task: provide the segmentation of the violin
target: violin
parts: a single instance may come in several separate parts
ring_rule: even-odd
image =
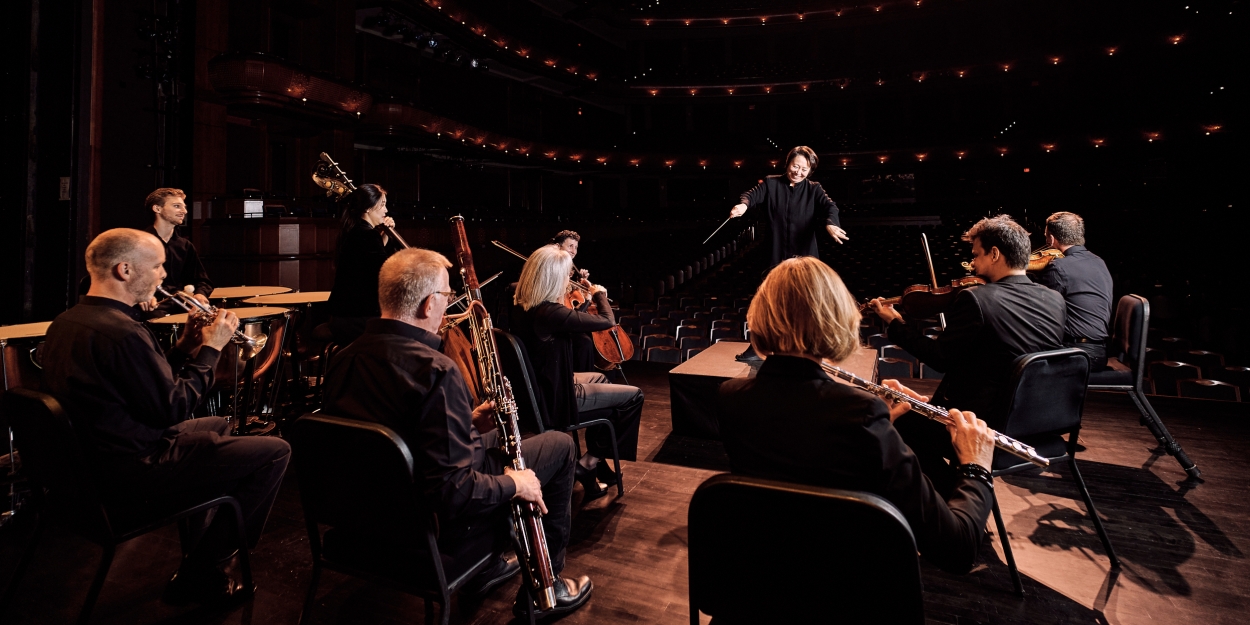
[[[1065,257],[1060,250],[1054,248],[1044,247],[1034,251],[1030,254],[1027,269],[1027,271],[1040,271],[1044,269],[1054,260]]]
[[[958,293],[968,288],[986,284],[986,280],[973,276],[968,276],[952,281],[950,285],[935,288],[925,284],[913,285],[904,289],[903,295],[883,300],[882,305],[894,305],[900,307],[906,316],[921,318],[935,317],[945,311],[954,300]],[[861,315],[869,309],[869,302],[860,306]]]

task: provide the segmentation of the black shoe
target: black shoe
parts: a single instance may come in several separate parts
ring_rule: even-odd
[[[593,590],[593,584],[587,575],[575,579],[560,577],[556,579],[555,588],[556,603],[552,609],[545,611],[538,610],[535,605],[535,619],[543,619],[554,616],[566,614],[576,610],[587,602]],[[513,612],[516,617],[523,618],[527,616],[525,607],[519,597],[514,603]]]
[[[498,555],[494,564],[476,575],[465,583],[463,591],[473,595],[484,596],[520,572],[520,565],[517,556],[511,552]]]
[[[252,596],[255,592],[255,587],[245,590],[242,583],[234,581],[230,576],[215,567],[204,567],[184,564],[172,577],[167,585],[162,599],[167,603],[178,606],[194,603],[209,605],[217,605]]]
[[[606,494],[607,490],[599,484],[596,478],[597,469],[586,469],[579,461],[575,465],[575,478],[583,487],[585,491],[585,496],[584,501],[590,501],[598,498]]]
[[[596,468],[596,472],[597,480],[606,486],[615,486],[617,483],[617,474],[612,468],[607,461],[600,461]]]

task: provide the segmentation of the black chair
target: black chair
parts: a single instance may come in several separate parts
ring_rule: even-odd
[[[1182,361],[1198,366],[1201,369],[1203,378],[1210,379],[1214,379],[1214,374],[1225,367],[1225,362],[1222,354],[1215,352],[1200,350],[1192,350],[1182,355]]]
[[[919,372],[919,377],[923,379],[927,379],[942,380],[944,377],[944,373],[937,370],[924,363],[920,363]]]
[[[676,364],[680,364],[682,351],[679,348],[671,346],[657,346],[646,349],[647,362],[658,362]]]
[[[639,337],[645,337],[649,335],[665,334],[669,331],[667,326],[653,323],[649,323],[640,327]]]
[[[702,337],[704,334],[706,326],[694,324],[683,325],[676,328],[676,339],[679,340],[689,337]]]
[[[510,382],[523,428],[540,434],[553,426],[541,408],[542,402],[535,372],[524,344],[514,335],[498,329],[493,329],[503,372]],[[608,418],[611,410],[597,410],[577,415],[578,422],[571,424],[562,431],[572,435],[580,451],[580,441],[577,431],[591,427],[606,426],[609,430],[618,489],[618,497],[623,496],[623,487],[621,463],[614,423]],[[641,349],[635,354],[644,353]]]
[[[1240,389],[1235,385],[1221,381],[1202,379],[1188,379],[1177,382],[1179,397],[1209,399],[1239,402],[1241,398]]]
[[[642,338],[642,347],[645,352],[654,347],[671,347],[675,346],[676,342],[675,338],[666,334],[660,334],[656,335],[649,335]]]
[[[412,451],[396,433],[380,424],[319,414],[308,414],[288,426],[286,433],[291,444],[313,561],[313,570],[300,621],[313,609],[322,568],[328,569],[392,587],[424,599],[426,607],[425,623],[434,622],[435,603],[441,605],[440,623],[449,623],[451,595],[494,562],[506,541],[506,532],[486,532],[458,547],[455,554],[442,553],[438,544],[438,522],[414,479]]]
[[[874,334],[866,337],[866,341],[867,345],[876,349],[879,351],[884,346],[890,344],[888,337],[884,334]]]
[[[1169,357],[1175,359],[1181,357],[1192,349],[1192,342],[1186,338],[1178,337],[1165,337],[1160,340],[1161,347]]]
[[[710,342],[715,343],[723,339],[736,339],[740,338],[740,333],[735,332],[733,328],[713,328],[710,332]]]
[[[1154,384],[1156,395],[1177,396],[1178,392],[1177,384],[1180,380],[1199,379],[1203,377],[1201,368],[1188,363],[1167,360],[1150,363],[1148,369],[1152,380]]]
[[[890,379],[909,378],[913,377],[913,364],[909,361],[896,358],[878,358],[878,362],[877,369],[878,379]]]
[[[1005,418],[1001,425],[1001,433],[1031,445],[1053,465],[1058,462],[1067,462],[1113,568],[1119,568],[1119,562],[1077,466],[1075,457],[1089,375],[1089,357],[1084,351],[1073,348],[1021,355],[1013,362],[1012,394]],[[993,509],[995,521],[1016,592],[1023,597],[1023,587],[996,497]],[[1033,464],[1007,452],[995,450],[992,471],[993,476],[1007,475],[1035,468]]]
[[[1172,436],[1148,401],[1143,386],[1143,374],[1145,370],[1146,344],[1150,312],[1149,304],[1142,296],[1130,294],[1120,298],[1113,321],[1113,336],[1107,347],[1108,356],[1115,359],[1107,370],[1090,373],[1089,380],[1089,390],[1126,392],[1139,410],[1142,420],[1168,454],[1172,455],[1189,476],[1196,479],[1202,475],[1200,471]]]
[[[707,339],[700,337],[689,336],[681,339],[679,346],[683,353],[689,352],[688,350],[696,348],[705,348],[709,346],[709,342]]]
[[[1243,401],[1250,401],[1250,367],[1232,366],[1228,366],[1214,372],[1214,379],[1232,384],[1238,387]]]
[[[697,348],[692,348],[683,350],[683,361],[687,361],[693,358],[701,352],[705,351],[706,347],[699,347]]]
[[[880,348],[881,356],[885,358],[893,358],[907,361],[915,365],[919,365],[919,360],[913,355],[901,347],[896,345],[885,345]]]
[[[0,615],[15,592],[41,538],[46,517],[55,517],[62,521],[75,533],[103,548],[102,557],[78,618],[78,624],[88,623],[119,544],[191,516],[212,510],[231,515],[235,525],[244,592],[249,598],[253,584],[241,507],[234,497],[222,496],[200,502],[190,507],[159,502],[105,502],[93,480],[97,469],[86,462],[70,419],[52,396],[17,387],[3,393],[3,411],[11,426],[31,488],[34,507],[39,516],[35,534],[26,548],[0,602]]]
[[[688,512],[690,623],[698,625],[700,612],[713,616],[714,622],[747,623],[806,623],[838,621],[848,623],[924,623],[922,588],[915,540],[908,523],[894,505],[872,494],[722,474],[703,481],[692,497]]]

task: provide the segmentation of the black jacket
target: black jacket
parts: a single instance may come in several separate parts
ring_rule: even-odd
[[[975,561],[993,500],[988,484],[961,476],[950,500],[944,502],[922,471],[916,457],[890,423],[888,409],[881,400],[864,391],[833,381],[811,360],[773,355],[762,364],[756,377],[731,379],[720,386],[721,435],[734,473],[812,485],[869,492],[882,496],[899,508],[911,527],[922,555],[942,569],[958,573],[968,572]]]
[[[49,328],[43,354],[43,376],[51,394],[64,402],[87,453],[109,471],[120,472],[139,469],[143,459],[165,450],[169,446],[168,429],[193,416],[193,412],[212,383],[218,350],[203,346],[194,359],[176,348],[163,353],[150,329],[141,320],[142,313],[136,308],[110,298],[83,296],[77,305],[57,317]]]
[[[1056,291],[1063,296],[1066,306],[1065,340],[1089,339],[1095,342],[1105,342],[1109,335],[1113,301],[1112,302],[1113,281],[1104,261],[1081,245],[1068,247],[1062,258],[1051,261],[1047,267],[1035,275],[1035,281]]]
[[[1023,354],[1062,348],[1065,309],[1062,297],[1050,289],[1033,283],[1024,275],[1012,275],[990,284],[969,288],[959,293],[946,314],[947,327],[935,340],[923,336],[920,324],[895,321],[890,324],[888,334],[891,341],[917,357],[920,361],[945,374],[933,397],[933,403],[945,407],[972,411],[994,428],[1006,410],[1006,387],[1010,380],[1012,361]]]
[[[383,264],[392,254],[401,249],[393,237],[383,246],[381,232],[361,220],[352,230],[340,234],[336,249],[334,282],[328,302],[330,315],[341,317],[379,317],[381,313],[378,297],[379,273]]]
[[[809,256],[818,257],[817,236],[826,231],[826,225],[840,226],[838,207],[825,192],[819,183],[806,179],[792,187],[786,175],[768,176],[758,185],[740,196],[740,203],[745,204],[748,208],[762,204],[767,207],[773,238],[771,265],[775,266],[784,260],[796,256]]]
[[[573,344],[576,334],[608,329],[615,325],[615,320],[605,292],[599,292],[592,297],[599,311],[598,316],[576,311],[557,303],[547,302],[525,311],[518,305],[513,307],[510,323],[511,330],[525,345],[536,375],[548,428],[563,429],[577,422],[578,411],[573,378],[574,370]]]
[[[379,318],[369,320],[364,334],[342,350],[329,362],[325,383],[325,414],[379,423],[391,428],[404,440],[413,454],[415,475],[424,494],[445,521],[486,514],[513,499],[516,484],[506,476],[483,473],[487,451],[472,421],[472,405],[467,387],[454,361],[438,351],[441,341],[438,336],[403,322]]]

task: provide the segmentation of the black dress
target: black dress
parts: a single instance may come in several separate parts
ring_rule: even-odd
[[[771,266],[775,266],[784,260],[796,256],[807,256],[818,257],[817,235],[826,231],[826,225],[840,226],[838,207],[817,182],[806,179],[792,186],[786,176],[782,175],[767,176],[759,185],[740,195],[740,203],[745,204],[748,208],[762,204],[766,206],[772,231],[772,247]]]
[[[349,343],[364,332],[365,320],[381,316],[378,295],[379,273],[384,262],[401,247],[393,238],[383,245],[382,233],[362,220],[352,230],[341,233],[337,242],[335,262],[335,278],[328,303],[330,313],[332,317],[330,327],[336,341],[342,345]]]

